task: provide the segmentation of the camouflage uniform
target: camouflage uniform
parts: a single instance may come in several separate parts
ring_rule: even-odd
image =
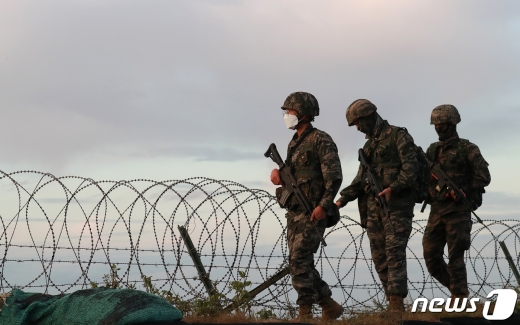
[[[448,194],[446,189],[437,190],[437,181],[432,178],[430,182],[428,203],[431,203],[431,210],[422,242],[425,261],[429,273],[443,285],[449,289],[452,295],[456,296],[467,297],[469,293],[467,283],[467,275],[464,260],[464,252],[470,248],[470,234],[472,225],[471,218],[471,210],[462,200],[456,201]],[[471,204],[476,208],[482,203],[483,188],[489,184],[491,179],[487,163],[482,156],[478,147],[467,140],[460,139],[455,130],[453,135],[444,141],[432,143],[427,150],[426,154],[429,160],[439,162],[443,170],[451,179],[466,195]],[[448,246],[448,265],[444,260],[443,255],[446,242]],[[438,108],[449,105],[440,105],[432,114],[432,125],[435,117],[433,113],[439,113]],[[454,125],[460,121],[460,117],[455,109],[458,118],[454,120]]]
[[[382,183],[383,188],[391,187],[392,191],[388,204],[390,220],[385,216],[384,211],[377,203],[374,194],[365,182],[365,174],[361,164],[356,176],[350,185],[341,191],[339,201],[343,207],[349,202],[358,199],[362,221],[362,226],[366,227],[370,243],[372,259],[387,296],[393,296],[406,297],[408,293],[407,284],[406,255],[407,244],[412,227],[413,209],[415,202],[415,196],[413,188],[419,169],[419,164],[416,157],[415,145],[412,138],[405,129],[390,125],[378,116],[372,135],[367,135],[368,140],[363,147],[364,152],[375,168],[376,173]],[[364,220],[363,211],[367,213],[366,220]],[[366,201],[366,209],[362,206]]]
[[[299,187],[313,208],[319,206],[323,207],[329,215],[335,207],[333,200],[339,189],[342,181],[341,166],[336,145],[328,134],[315,128],[310,123],[299,137],[296,132],[288,146],[286,165],[290,167],[295,177]],[[298,205],[293,195],[286,215],[287,221],[287,237],[289,249],[289,265],[293,286],[298,294],[297,305],[306,305],[320,302],[326,298],[331,296],[331,292],[327,283],[322,280],[314,265],[313,255],[318,251],[320,239],[309,217]],[[325,231],[325,220],[320,220],[316,227],[322,237]]]

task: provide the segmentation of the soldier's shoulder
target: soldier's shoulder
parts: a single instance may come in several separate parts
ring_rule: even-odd
[[[398,134],[403,134],[408,133],[407,129],[406,128],[393,125],[390,125],[389,123],[387,130],[386,128],[386,133],[389,135],[393,133]]]
[[[459,146],[463,146],[467,148],[473,147],[477,147],[478,149],[477,145],[468,140],[469,139],[460,138],[459,141]]]
[[[440,141],[435,141],[437,142],[434,142],[429,145],[427,150],[434,149],[438,146],[442,144],[441,143]]]
[[[430,144],[427,148],[426,153],[428,155],[433,154],[433,153],[437,147],[437,146],[441,145],[441,142],[439,141],[435,142],[434,142]]]
[[[390,125],[387,131],[391,136],[391,134],[395,134],[394,139],[395,137],[395,141],[400,142],[398,141],[411,142],[409,141],[414,142],[413,138],[405,127],[401,127],[392,125]]]
[[[315,128],[313,132],[314,137],[316,140],[325,141],[329,141],[334,142],[332,138],[329,134],[322,130]]]
[[[317,150],[318,150],[321,155],[325,155],[329,153],[331,151],[337,152],[338,150],[337,146],[330,135],[327,133],[321,130],[317,129],[316,128],[312,134],[313,136],[313,144]]]
[[[469,159],[471,160],[475,159],[476,156],[482,156],[479,147],[475,144],[466,139],[460,139],[459,146],[460,150],[464,150],[467,154]]]
[[[460,138],[458,142],[458,151],[466,152],[479,151],[479,149],[477,145],[471,142],[467,139]]]

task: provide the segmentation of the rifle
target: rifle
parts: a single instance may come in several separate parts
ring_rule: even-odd
[[[445,187],[449,194],[452,191],[471,209],[471,213],[475,216],[479,223],[483,223],[481,219],[477,216],[471,204],[467,199],[465,195],[462,191],[450,178],[442,169],[440,163],[436,162],[430,162],[428,159],[428,165],[429,163],[431,173],[437,178],[438,184],[436,188],[439,193]],[[425,200],[421,209],[421,212],[424,212],[427,204],[426,200]],[[423,152],[422,148],[418,147]]]
[[[313,209],[299,188],[296,180],[292,174],[289,167],[284,163],[282,159],[277,150],[276,146],[273,142],[263,156],[270,158],[278,165],[281,179],[284,189],[282,193],[282,197],[281,201],[284,203],[288,200],[291,194],[294,194],[300,207],[303,208],[305,213],[310,217],[312,214]],[[322,246],[327,246],[325,241],[321,234],[316,227],[316,223],[313,223],[315,229],[319,236]]]
[[[393,226],[391,222],[389,212],[388,205],[384,196],[378,196],[379,193],[383,191],[382,185],[376,176],[372,166],[368,163],[368,159],[364,153],[363,149],[358,149],[358,159],[361,164],[364,168],[366,173],[366,181],[369,185],[373,193],[375,194],[376,200],[383,209],[385,215],[390,226],[392,233],[394,233]]]

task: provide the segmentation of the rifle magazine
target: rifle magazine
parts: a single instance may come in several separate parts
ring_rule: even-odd
[[[277,200],[280,206],[281,207],[287,209],[288,209],[290,205],[291,199],[293,193],[288,191],[283,187],[280,187],[276,189],[276,194]]]

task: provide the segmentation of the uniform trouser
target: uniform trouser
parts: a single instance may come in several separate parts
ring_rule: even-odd
[[[303,213],[296,214],[292,213],[288,213],[287,218],[287,238],[289,249],[289,265],[292,284],[298,295],[297,304],[300,305],[318,303],[324,299],[331,296],[331,292],[327,283],[321,279],[319,272],[316,269],[314,263],[314,253],[316,253],[320,244],[320,238],[308,216]],[[322,237],[326,228],[323,220],[321,220],[316,227]]]
[[[371,253],[372,259],[386,295],[389,296],[395,296],[406,297],[408,293],[407,282],[406,254],[407,244],[411,231],[413,214],[398,211],[390,213],[391,227],[388,219],[381,209],[379,215],[368,216],[367,221],[367,233],[370,243]]]
[[[472,224],[470,212],[454,212],[443,215],[432,213],[430,214],[423,238],[422,242],[425,261],[429,273],[443,285],[448,288],[453,295],[457,295],[464,296],[469,294],[467,282],[467,276],[466,267],[464,261],[464,254],[465,250],[469,249],[471,240],[470,236]],[[443,255],[446,242],[448,246],[448,264],[446,264]]]

